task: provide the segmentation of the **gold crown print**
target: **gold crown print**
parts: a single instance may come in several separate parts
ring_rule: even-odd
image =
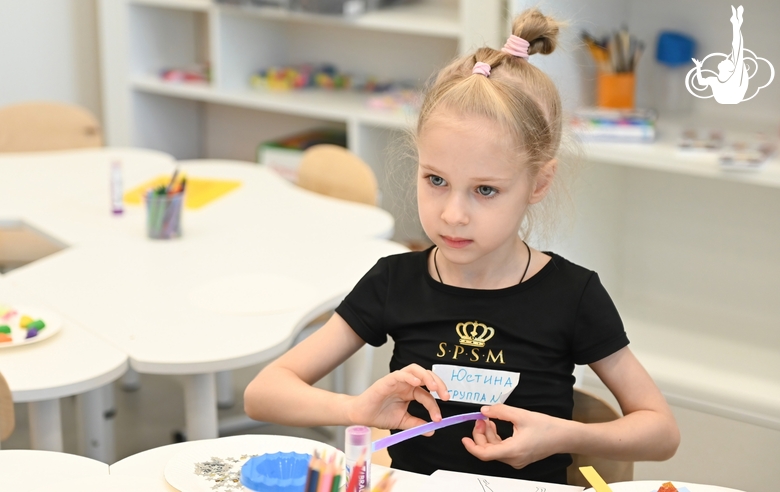
[[[484,347],[487,340],[491,339],[494,335],[495,331],[494,329],[476,321],[459,323],[456,326],[456,331],[460,338],[460,344],[469,346],[480,347]]]

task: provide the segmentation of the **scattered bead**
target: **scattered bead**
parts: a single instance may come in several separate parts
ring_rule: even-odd
[[[28,339],[32,338],[38,335],[38,329],[34,328],[29,328],[27,331],[26,337],[24,338]]]
[[[31,317],[24,315],[25,316],[21,316],[19,323],[21,328],[27,328],[28,325],[34,321]]]
[[[9,334],[11,333],[11,329],[10,327],[6,325],[2,325],[1,327],[0,325],[0,333],[5,334]]]

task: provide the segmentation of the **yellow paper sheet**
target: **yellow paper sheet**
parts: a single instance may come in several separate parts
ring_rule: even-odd
[[[197,209],[226,194],[241,186],[241,182],[237,181],[197,178],[193,178],[187,177],[185,195],[184,206],[188,209]],[[149,190],[161,185],[167,185],[170,180],[170,176],[159,176],[125,193],[124,198],[125,203],[132,205],[139,205],[143,203],[143,196]]]
[[[603,479],[596,471],[592,466],[586,466],[584,467],[580,467],[579,469],[586,479],[597,492],[612,492],[611,488],[609,487]]]

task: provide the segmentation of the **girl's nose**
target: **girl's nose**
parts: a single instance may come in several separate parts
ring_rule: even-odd
[[[469,220],[468,215],[467,204],[465,203],[463,198],[456,193],[451,193],[445,202],[441,216],[442,220],[449,225],[467,225]]]

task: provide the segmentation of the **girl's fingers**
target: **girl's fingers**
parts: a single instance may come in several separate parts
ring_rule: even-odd
[[[509,445],[504,442],[496,444],[491,444],[479,445],[469,438],[466,437],[461,440],[467,451],[474,456],[483,461],[489,461],[501,459],[510,456],[511,449]]]
[[[449,400],[450,396],[446,385],[442,379],[437,375],[431,371],[428,372],[435,383],[435,389],[428,388],[432,391],[436,391],[440,399],[445,401]]]
[[[445,383],[440,377],[431,371],[425,369],[421,366],[417,364],[411,364],[401,369],[401,371],[410,373],[421,379],[423,385],[427,387],[429,391],[435,391],[442,400],[449,400],[450,396]]]
[[[486,424],[484,420],[476,420],[473,431],[472,430],[473,441],[476,445],[483,446],[488,442],[485,432]]]
[[[425,369],[417,364],[411,364],[401,369],[401,372],[405,372],[410,373],[414,375],[420,379],[427,388],[431,391],[438,391],[437,386],[437,380],[442,381],[431,372]]]
[[[409,372],[401,371],[395,371],[389,375],[391,381],[388,381],[388,385],[395,389],[398,383],[404,383],[411,386],[416,387],[421,385],[422,381],[420,378]]]
[[[486,420],[485,423],[485,430],[484,434],[488,443],[495,444],[502,442],[502,438],[498,435],[496,427],[495,422],[490,420]]]
[[[429,413],[433,421],[437,422],[442,419],[438,405],[432,395],[428,392],[421,388],[417,387],[413,391],[412,395],[415,400],[424,406]]]

